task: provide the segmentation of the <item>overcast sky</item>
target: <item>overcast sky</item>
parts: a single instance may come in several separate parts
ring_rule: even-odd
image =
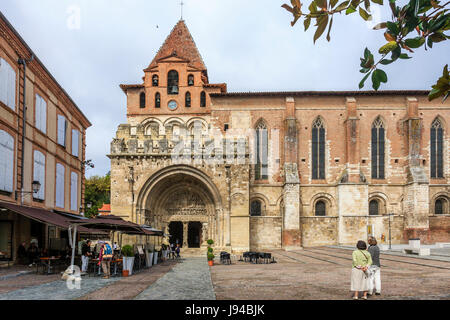
[[[118,84],[142,83],[143,69],[147,67],[174,26],[180,18],[179,0],[1,0],[0,9],[61,85],[69,94],[93,125],[87,132],[87,159],[92,159],[96,168],[88,171],[87,176],[97,174],[102,175],[110,170],[110,161],[106,156],[118,125],[126,122],[126,98]],[[359,59],[367,45],[374,53],[385,42],[381,31],[374,31],[357,14],[337,16],[334,21],[331,42],[325,41],[325,36],[313,44],[314,27],[304,33],[302,20],[293,29],[290,25],[291,15],[279,6],[290,0],[184,0],[184,18],[206,64],[211,83],[227,82],[229,91],[358,90],[358,84],[363,75],[359,73]],[[388,86],[384,85],[380,89],[429,89],[441,74],[443,66],[449,62],[449,45],[440,43],[427,52],[422,48],[416,51],[414,59],[406,60],[384,68],[389,77]],[[377,7],[373,23],[380,22],[388,15],[386,8]],[[368,80],[365,89],[372,89]]]

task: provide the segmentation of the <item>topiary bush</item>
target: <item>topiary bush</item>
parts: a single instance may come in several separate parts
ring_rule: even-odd
[[[134,255],[134,250],[132,246],[130,245],[126,245],[122,247],[122,252],[123,256],[128,257],[133,257]]]

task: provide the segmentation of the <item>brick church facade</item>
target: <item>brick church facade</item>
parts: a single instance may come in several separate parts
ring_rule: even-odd
[[[213,239],[217,247],[235,251],[301,247],[337,244],[351,244],[372,234],[386,242],[390,231],[393,243],[401,243],[416,236],[429,243],[450,241],[450,199],[449,138],[450,100],[429,102],[425,91],[280,92],[228,93],[226,84],[209,84],[207,69],[184,21],[180,19],[144,73],[143,84],[120,85],[127,97],[127,123],[120,125],[111,144],[111,213],[139,223],[162,229],[171,234],[171,241],[178,241],[185,247],[193,248],[205,246],[207,239]]]

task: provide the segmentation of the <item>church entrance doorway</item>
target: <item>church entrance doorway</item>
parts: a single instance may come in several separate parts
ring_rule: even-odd
[[[200,248],[200,247],[202,240],[202,224],[199,222],[189,222],[188,229],[188,244],[189,248]]]
[[[169,225],[169,232],[171,236],[169,242],[175,244],[175,245],[179,243],[181,248],[183,245],[183,223],[181,222],[171,222]]]

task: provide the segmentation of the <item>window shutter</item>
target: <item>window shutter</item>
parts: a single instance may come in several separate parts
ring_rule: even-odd
[[[379,171],[378,176],[380,179],[384,179],[385,177],[385,129],[383,128],[379,128]]]
[[[442,128],[438,128],[437,131],[437,176],[438,178],[442,178],[444,177],[443,172],[443,130]]]
[[[378,132],[377,128],[372,128],[372,144],[371,142],[372,156],[371,160],[372,166],[372,177],[373,179],[377,179],[378,177],[378,157],[377,159],[378,151],[378,142],[377,144],[378,138]]]
[[[44,200],[45,198],[45,156],[40,152],[35,150],[34,155],[34,173],[33,178],[35,181],[39,181],[41,185],[39,192],[37,194],[33,194],[33,197],[37,199]]]
[[[319,178],[321,179],[325,179],[325,129],[320,127],[319,132],[320,133],[319,140],[320,147],[319,152],[319,170],[320,170],[319,174]]]
[[[75,155],[73,156],[78,157],[79,155],[79,132],[76,130],[72,130],[72,155]]]
[[[8,64],[9,69],[8,76],[8,101],[7,105],[12,109],[15,110],[15,103],[16,83],[16,74],[13,68],[9,65]]]
[[[41,110],[40,114],[41,116],[40,122],[41,126],[40,130],[44,133],[46,134],[46,127],[47,121],[46,117],[47,105],[46,101],[41,97],[41,102],[40,106]]]
[[[0,59],[0,101],[6,104],[6,92],[7,92],[5,76],[7,74],[6,69],[6,63],[1,57]]]
[[[65,195],[64,188],[64,178],[65,170],[64,166],[58,163],[56,167],[56,200],[55,205],[60,208],[64,208],[64,193]]]
[[[261,178],[261,158],[260,153],[261,149],[260,142],[260,130],[256,130],[256,153],[256,157],[255,176],[255,180],[260,180]]]
[[[317,174],[318,168],[318,130],[317,128],[313,128],[312,131],[312,179],[318,179],[318,172]]]
[[[14,70],[4,59],[0,58],[0,101],[15,111],[16,84],[16,74]]]
[[[66,127],[67,125],[66,120],[64,116],[58,115],[58,144],[65,147],[66,145]]]
[[[78,211],[78,174],[74,172],[72,172],[71,175],[71,210],[74,211]]]
[[[0,190],[9,192],[13,192],[14,165],[14,138],[5,131],[0,130]]]
[[[431,176],[432,178],[436,178],[436,130],[435,128],[431,128],[430,135],[430,157],[431,159],[430,164]]]

